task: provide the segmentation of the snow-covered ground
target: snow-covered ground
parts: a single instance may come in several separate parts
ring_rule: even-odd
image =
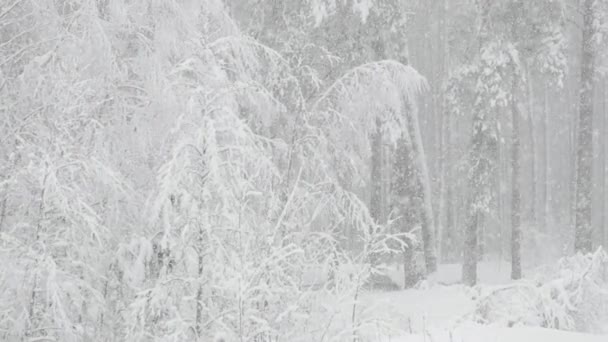
[[[385,292],[372,292],[362,295],[362,306],[373,310],[375,316],[388,321],[398,329],[414,333],[429,330],[448,329],[454,326],[459,319],[471,311],[473,307],[473,300],[467,294],[467,289],[460,285],[446,286],[437,285],[424,289],[410,289],[401,291]]]
[[[511,328],[488,326],[471,326],[459,328],[451,331],[428,332],[424,335],[418,334],[413,334],[402,336],[395,338],[389,338],[385,341],[398,342],[604,342],[608,341],[608,334],[603,336],[570,332],[548,329],[529,327],[515,327]]]
[[[478,272],[479,282],[483,284],[489,285],[504,284],[510,282],[510,264],[505,261],[483,261],[478,264]],[[440,264],[438,267],[438,271],[434,276],[433,281],[438,284],[446,285],[457,284],[461,282],[461,278],[462,264]],[[403,284],[403,271],[401,267],[395,269],[391,269],[388,274],[393,281],[401,287]]]
[[[608,342],[608,335],[596,335],[536,327],[529,327],[517,324],[512,327],[501,325],[482,325],[471,321],[475,303],[475,296],[479,294],[478,290],[459,285],[460,269],[459,265],[441,265],[435,279],[414,289],[387,292],[377,291],[366,292],[361,297],[361,313],[378,320],[375,329],[373,323],[364,330],[365,340],[401,342],[572,342]],[[480,264],[480,287],[489,287],[509,283],[509,267],[505,264],[487,262]],[[397,270],[390,277],[397,280],[400,276]]]
[[[439,285],[423,289],[415,289],[391,292],[374,292],[366,293],[362,299],[363,306],[372,309],[378,318],[393,326],[394,332],[388,333],[383,329],[366,334],[368,338],[372,335],[376,336],[376,341],[407,342],[583,342],[608,342],[608,335],[595,335],[535,327],[527,327],[523,326],[507,327],[495,325],[480,325],[464,319],[471,312],[474,303],[472,297],[468,295],[471,291],[460,285],[443,286]]]

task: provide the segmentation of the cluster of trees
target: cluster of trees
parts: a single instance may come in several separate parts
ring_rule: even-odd
[[[0,260],[6,266],[0,276],[0,339],[177,341],[208,338],[219,330],[244,340],[267,341],[278,336],[289,341],[352,337],[363,331],[367,319],[356,307],[359,290],[381,280],[382,265],[396,257],[403,261],[405,285],[436,271],[438,261],[463,260],[463,282],[475,284],[477,260],[512,245],[513,278],[521,277],[522,233],[528,241],[558,245],[575,239],[532,239],[552,235],[576,224],[576,249],[589,252],[604,220],[603,207],[591,212],[604,198],[592,193],[594,179],[602,179],[601,196],[605,196],[605,167],[591,161],[604,159],[604,134],[593,135],[592,117],[601,117],[599,88],[606,3],[598,0],[587,0],[580,6],[567,0],[513,1],[285,0],[168,0],[4,0],[0,2]],[[583,88],[576,109],[567,93]],[[571,194],[568,201],[556,201],[557,192]],[[560,114],[568,124],[550,124]],[[602,158],[595,158],[594,145],[601,146]],[[503,232],[504,221],[512,225],[512,232]],[[584,52],[581,59],[567,49]],[[581,122],[571,120],[576,110]],[[559,208],[570,214],[558,217]]]
[[[595,215],[602,219],[593,227],[592,207],[594,203],[592,188],[598,178],[604,180],[606,171],[603,165],[593,173],[594,160],[603,161],[606,156],[594,154],[593,128],[594,106],[605,101],[605,94],[594,96],[594,86],[600,79],[596,69],[603,60],[602,42],[606,29],[606,3],[601,1],[570,2],[566,1],[542,1],[528,2],[515,0],[502,2],[480,1],[476,3],[477,48],[462,55],[464,61],[448,79],[446,110],[458,115],[472,113],[472,139],[467,151],[467,196],[464,221],[463,282],[472,286],[477,281],[476,264],[489,239],[486,235],[493,226],[486,221],[492,216],[496,217],[498,248],[502,254],[502,224],[510,222],[510,244],[511,278],[522,278],[522,229],[525,225],[531,249],[549,250],[552,245],[566,245],[566,251],[591,252],[595,246],[605,244],[604,211],[605,187],[600,188],[596,203],[601,206]],[[566,158],[572,158],[571,173],[565,178],[553,177],[552,154],[564,159],[563,150],[552,150],[552,136],[561,136],[566,128],[573,137],[570,144],[574,152]],[[555,211],[559,206],[552,198],[553,189],[563,191],[563,184],[573,183],[568,194],[572,197],[566,204],[572,208],[571,217],[557,217]],[[549,104],[569,91],[577,93],[578,98],[567,100],[579,104],[575,107],[567,101],[563,110]],[[560,113],[573,124],[550,127]],[[529,189],[526,199],[530,213],[524,216],[524,183]],[[605,133],[597,129],[597,145],[603,146]],[[529,176],[523,175],[525,161],[523,152],[527,152]],[[506,189],[501,177],[510,177],[510,189]],[[561,233],[560,225],[565,228],[565,238],[554,238]],[[536,95],[540,91],[544,98],[540,105]],[[602,118],[606,115],[604,109],[595,115]],[[542,142],[540,152],[535,141],[540,138]],[[506,167],[500,164],[507,160]]]
[[[287,340],[312,340],[327,335],[355,334],[366,321],[354,309],[346,326],[339,319],[344,301],[355,302],[358,291],[381,266],[379,258],[413,239],[387,230],[384,203],[368,207],[363,189],[382,168],[370,167],[369,158],[382,158],[385,139],[400,139],[422,151],[415,102],[426,81],[416,70],[397,61],[362,57],[347,63],[303,38],[279,37],[279,26],[266,39],[243,33],[235,6],[219,1],[40,1],[18,0],[0,5],[1,127],[1,259],[6,266],[0,277],[0,333],[2,340],[176,340],[209,339],[216,331],[228,331],[243,340],[264,341],[277,336]],[[312,14],[326,3],[294,9],[293,19],[305,14],[311,36],[325,18],[314,21]],[[319,282],[308,278],[319,269],[331,274],[319,290],[309,288]],[[370,14],[353,11],[350,19],[360,24]],[[246,13],[261,4],[241,2]],[[324,66],[336,74],[321,77]],[[426,165],[421,154],[417,154],[418,165]],[[321,67],[312,66],[320,57]]]

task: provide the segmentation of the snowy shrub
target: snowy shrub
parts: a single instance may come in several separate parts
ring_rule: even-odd
[[[477,321],[483,323],[498,323],[510,326],[518,324],[551,328],[564,330],[594,332],[603,332],[608,321],[608,256],[604,250],[600,248],[593,254],[584,255],[580,254],[560,260],[557,269],[548,277],[535,282],[524,280],[498,287],[478,287],[479,295],[476,300],[476,304],[473,318]]]
[[[560,298],[573,319],[573,327],[579,331],[600,332],[605,331],[608,320],[608,254],[600,247],[595,253],[584,255],[580,254],[560,260],[558,272],[559,277],[547,284],[552,290],[552,297]]]

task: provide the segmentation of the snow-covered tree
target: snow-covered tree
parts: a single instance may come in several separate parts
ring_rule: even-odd
[[[474,57],[473,62],[463,66],[450,82],[449,87],[448,105],[452,106],[454,113],[473,112],[473,133],[469,166],[469,196],[463,270],[463,281],[468,284],[476,284],[476,264],[478,257],[478,231],[482,224],[483,216],[489,212],[493,196],[492,186],[496,168],[498,148],[502,137],[498,118],[509,109],[511,116],[512,132],[511,161],[513,173],[511,194],[512,254],[513,263],[512,278],[521,278],[521,197],[519,188],[521,163],[520,140],[520,85],[528,82],[523,71],[526,65],[537,64],[542,70],[555,76],[557,85],[561,82],[565,73],[564,42],[560,27],[564,23],[559,2],[527,3],[512,1],[498,4],[483,1],[478,3],[479,30],[477,43],[480,47],[479,55]],[[464,83],[465,89],[459,89]]]

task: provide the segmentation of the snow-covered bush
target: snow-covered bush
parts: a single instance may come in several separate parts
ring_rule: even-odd
[[[555,271],[535,281],[523,280],[498,287],[479,287],[473,319],[482,323],[497,323],[509,326],[519,324],[575,331],[598,332],[605,331],[608,320],[608,256],[604,250],[600,248],[595,253],[586,255],[578,254],[574,256],[561,259]]]
[[[605,331],[608,323],[608,255],[604,249],[600,248],[594,253],[585,255],[580,254],[560,260],[557,273],[559,277],[546,284],[552,291],[552,297],[559,298],[567,309],[573,321],[573,328],[579,331],[600,332]]]

